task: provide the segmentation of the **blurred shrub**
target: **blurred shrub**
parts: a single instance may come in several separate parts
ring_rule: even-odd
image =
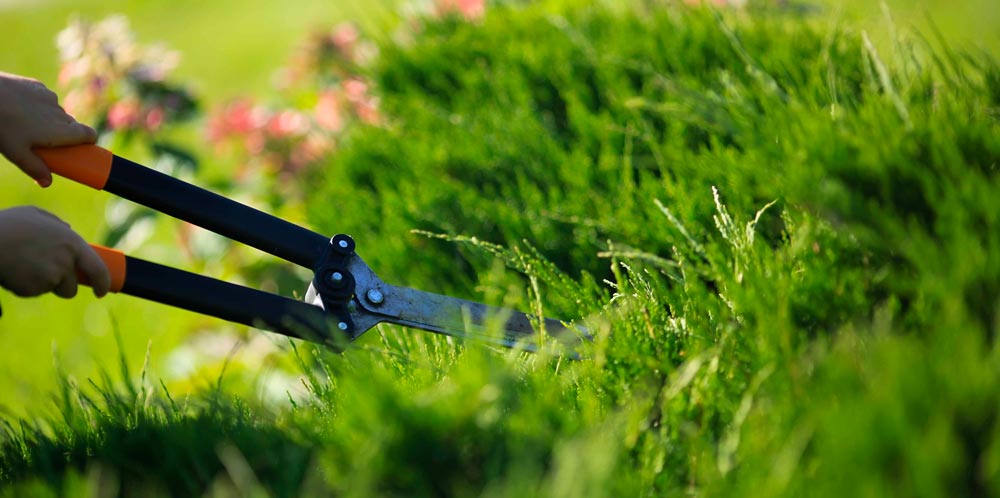
[[[527,241],[565,272],[577,276],[581,271],[601,279],[611,277],[608,261],[597,253],[641,252],[668,261],[674,248],[704,240],[714,234],[712,186],[718,187],[730,209],[749,213],[776,199],[780,206],[763,214],[762,234],[772,245],[781,242],[789,151],[796,148],[789,130],[807,108],[822,109],[828,59],[834,59],[845,75],[841,100],[860,94],[861,58],[856,45],[843,35],[829,38],[807,26],[792,28],[785,19],[757,19],[741,24],[738,36],[705,12],[676,11],[651,4],[646,12],[609,20],[601,9],[576,9],[556,16],[541,7],[492,11],[477,26],[448,20],[430,25],[413,44],[385,46],[371,76],[379,90],[386,124],[355,129],[346,136],[347,144],[310,183],[311,218],[327,230],[356,233],[363,252],[379,270],[411,283],[468,293],[492,259],[476,249],[400,235],[414,229],[473,238],[512,247]],[[666,221],[657,200],[691,231],[684,235]],[[442,268],[463,272],[465,283],[437,278]],[[415,246],[421,264],[393,257]],[[856,244],[839,238],[833,250]],[[852,303],[808,298],[842,307]]]
[[[380,327],[341,357],[319,352],[300,368],[312,396],[296,400],[279,421],[264,417],[259,445],[225,423],[205,430],[225,434],[240,448],[288,452],[289,476],[320,467],[317,480],[288,484],[265,459],[230,468],[223,450],[200,466],[277,495],[612,496],[899,496],[987,495],[1000,493],[1000,371],[997,359],[1000,205],[997,164],[1000,159],[1000,69],[996,61],[939,47],[898,44],[892,57],[878,53],[864,34],[777,14],[722,13],[641,0],[620,11],[579,2],[507,3],[473,18],[446,14],[378,46],[378,58],[350,69],[378,103],[379,120],[337,130],[335,152],[295,172],[293,188],[307,195],[309,218],[326,233],[352,232],[361,255],[388,280],[572,318],[584,316],[597,338],[580,362],[502,354],[396,327]],[[69,460],[77,469],[107,448],[117,456],[115,434],[151,401],[110,396],[111,423],[81,423],[103,409],[101,402],[66,408],[69,430],[55,435],[7,429],[5,479],[23,482]],[[317,65],[306,94],[347,81],[327,65]],[[193,407],[150,435],[185,433],[201,411]],[[133,473],[157,482],[177,474],[148,462]],[[179,442],[200,460],[217,440]],[[188,491],[203,489],[213,478],[199,475]]]
[[[310,177],[310,216],[323,230],[354,233],[362,255],[386,277],[410,285],[529,306],[527,287],[553,316],[580,317],[610,298],[607,351],[597,347],[595,382],[605,404],[645,413],[633,437],[625,436],[617,482],[648,482],[658,494],[728,490],[765,496],[817,492],[876,495],[995,488],[996,408],[988,391],[1000,380],[994,367],[1000,270],[998,174],[997,62],[981,56],[960,56],[946,48],[898,44],[891,57],[878,53],[864,33],[826,28],[784,15],[750,16],[671,8],[643,1],[634,11],[615,15],[600,7],[514,6],[490,11],[474,26],[449,18],[426,26],[410,43],[384,45],[370,76],[379,92],[384,124],[351,129],[327,168]],[[965,387],[952,361],[977,372],[976,386]],[[527,280],[496,271],[497,254]],[[905,373],[910,361],[927,363],[912,380]],[[592,283],[604,280],[612,290],[596,290]]]

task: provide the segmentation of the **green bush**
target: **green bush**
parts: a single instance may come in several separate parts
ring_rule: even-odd
[[[282,448],[288,441],[310,457],[282,460],[302,482],[278,481],[269,462],[245,459],[254,479],[223,464],[234,486],[282,496],[467,496],[931,496],[1000,494],[1000,365],[995,336],[1000,323],[1000,65],[934,45],[897,45],[883,55],[860,33],[785,14],[717,13],[641,4],[629,12],[548,3],[499,7],[475,24],[449,19],[427,24],[406,43],[385,43],[370,76],[376,83],[386,123],[354,128],[325,167],[306,178],[310,219],[324,232],[354,234],[359,252],[387,281],[585,320],[597,337],[579,361],[501,353],[407,329],[381,327],[340,357],[318,351],[302,364],[312,395],[276,418],[242,412],[265,436],[255,444],[224,423],[203,443],[148,438],[149,444],[184,447]],[[30,490],[53,464],[35,455],[54,444],[80,473],[94,465],[125,466],[109,456],[124,451],[108,426],[102,424],[80,452],[69,436],[8,433],[2,478]],[[185,433],[207,409],[162,407],[164,430]],[[155,465],[139,464],[138,474],[163,481],[175,475]],[[149,430],[121,415],[108,423],[134,435]],[[72,472],[51,490],[88,482],[86,475]],[[195,481],[206,489],[217,477],[209,470]]]

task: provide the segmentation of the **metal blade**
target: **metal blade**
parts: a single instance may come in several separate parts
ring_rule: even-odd
[[[535,350],[541,337],[535,330],[537,319],[517,311],[408,288],[385,285],[383,289],[383,302],[376,308],[369,302],[365,307],[382,316],[384,321],[457,337],[468,337],[505,346]],[[541,323],[547,335],[564,343],[577,341],[577,334],[557,320],[544,318]]]
[[[548,338],[553,338],[566,349],[579,344],[581,339],[593,340],[584,327],[568,328],[559,321],[548,318],[538,319],[521,312],[414,289],[390,285],[381,280],[359,256],[353,253],[346,263],[356,283],[355,295],[349,306],[356,327],[355,338],[379,323],[386,322],[452,336],[470,338],[502,346],[537,352],[542,336],[535,329],[543,328]],[[322,307],[322,300],[311,284],[305,297],[306,302]]]

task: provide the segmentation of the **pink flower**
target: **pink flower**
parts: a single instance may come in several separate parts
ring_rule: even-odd
[[[165,115],[163,108],[157,106],[148,111],[145,117],[145,125],[147,130],[152,131],[158,130],[162,125],[164,121]]]
[[[132,127],[138,122],[140,115],[140,105],[138,101],[130,99],[126,99],[113,103],[107,114],[108,124],[111,129],[126,129]]]
[[[248,133],[244,140],[244,145],[248,153],[252,155],[258,155],[264,152],[266,144],[266,140],[263,133],[259,132]]]
[[[254,107],[250,101],[246,100],[239,100],[229,105],[224,112],[223,116],[226,126],[230,132],[245,132],[249,131],[255,127],[253,116]]]
[[[337,49],[349,59],[351,58],[356,44],[359,38],[359,34],[357,29],[352,23],[344,22],[335,27],[331,38],[332,42]]]
[[[318,125],[324,129],[336,132],[342,129],[344,124],[343,119],[340,99],[334,91],[326,90],[320,94],[315,110],[315,118]]]
[[[307,126],[307,119],[300,113],[293,110],[286,109],[275,114],[267,124],[266,129],[272,136],[279,138],[300,133],[304,131]]]
[[[438,0],[437,5],[437,10],[439,14],[444,14],[452,12],[456,12],[463,16],[466,20],[472,20],[481,18],[485,13],[485,0]]]
[[[248,133],[258,127],[266,120],[250,101],[245,99],[240,99],[230,103],[221,110],[214,113],[208,121],[207,132],[210,141],[217,142],[231,135]]]
[[[332,142],[321,135],[317,134],[309,134],[305,139],[294,145],[289,155],[287,163],[287,168],[294,172],[299,170],[321,159],[332,147]]]
[[[343,85],[344,90],[348,99],[353,102],[365,99],[368,88],[367,84],[363,81],[357,78],[351,78],[344,82]]]
[[[60,85],[66,86],[75,79],[80,77],[87,68],[78,61],[66,61],[61,67],[57,78]]]
[[[78,91],[69,91],[62,100],[62,104],[67,113],[74,116],[82,110],[85,110],[84,99],[82,93]]]
[[[354,103],[354,110],[360,120],[365,123],[370,124],[377,124],[380,120],[380,116],[377,104],[377,100],[373,98],[368,98]]]

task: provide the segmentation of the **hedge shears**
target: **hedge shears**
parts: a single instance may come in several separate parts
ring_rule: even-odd
[[[303,302],[125,255],[122,251],[91,244],[112,274],[112,291],[327,345],[339,350],[379,323],[390,323],[457,337],[472,338],[507,347],[535,351],[543,342],[559,344],[562,350],[590,337],[584,328],[568,326],[561,321],[382,282],[356,252],[356,242],[346,234],[326,236],[131,161],[98,146],[86,145],[35,149],[53,173],[98,190],[103,190],[253,247],[313,271],[313,277]]]

